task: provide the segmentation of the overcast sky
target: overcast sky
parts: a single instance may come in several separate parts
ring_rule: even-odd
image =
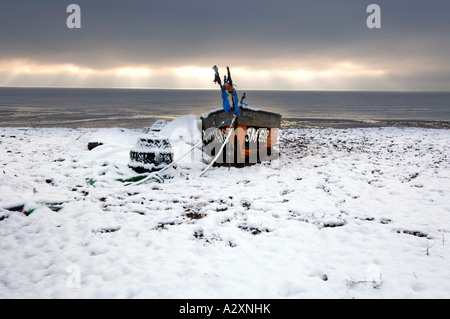
[[[291,0],[229,0],[225,1],[203,0],[71,0],[1,0],[0,19],[0,86],[153,87],[176,88],[214,88],[212,66],[216,64],[222,72],[229,65],[240,88],[320,90],[450,90],[450,0]],[[81,6],[81,29],[68,29],[66,8],[71,2]],[[366,7],[373,2],[381,7],[381,29],[368,29]]]

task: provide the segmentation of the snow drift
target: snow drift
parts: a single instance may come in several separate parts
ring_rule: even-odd
[[[329,130],[301,129],[280,131],[280,160],[240,169],[212,168],[205,177],[197,178],[205,164],[199,162],[170,171],[171,177],[162,184],[152,183],[125,187],[122,181],[137,176],[128,166],[129,152],[143,132],[139,130],[115,129],[58,129],[0,128],[0,298],[448,298],[450,289],[450,217],[450,163],[450,130],[388,128]],[[194,142],[166,132],[172,137],[176,148],[189,147]],[[89,151],[85,145],[94,139],[104,144]]]

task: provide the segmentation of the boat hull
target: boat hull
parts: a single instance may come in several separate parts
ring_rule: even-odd
[[[231,129],[233,130],[231,137],[215,164],[219,166],[223,165],[240,167],[273,160],[278,158],[278,133],[281,121],[281,114],[245,108],[239,108],[240,113],[237,117],[235,123]],[[231,120],[230,112],[227,113],[223,110],[217,110],[201,117],[204,137],[206,137],[220,125],[219,129],[206,141],[203,150],[205,162],[209,162],[217,153],[220,149],[230,128]]]

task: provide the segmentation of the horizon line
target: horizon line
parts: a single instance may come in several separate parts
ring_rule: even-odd
[[[127,90],[187,90],[206,91],[210,91],[217,90],[217,88],[178,88],[156,87],[102,87],[80,86],[8,86],[0,85],[0,88],[36,88],[59,89],[102,89],[109,90],[107,89],[118,90],[122,89]],[[249,89],[239,89],[239,91],[279,91],[302,92],[398,92],[415,93],[413,92],[422,93],[450,93],[450,91],[440,90],[383,90],[375,89],[377,90],[357,89],[275,89],[251,88]]]

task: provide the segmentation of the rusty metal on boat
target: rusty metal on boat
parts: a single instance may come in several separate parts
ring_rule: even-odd
[[[255,109],[247,107],[239,107],[239,113],[233,126],[234,133],[228,144],[215,164],[219,166],[223,165],[241,167],[272,160],[279,157],[277,141],[282,116],[279,114]],[[215,156],[222,145],[230,127],[231,118],[227,120],[230,112],[226,112],[222,109],[218,109],[207,114],[201,116],[202,125],[202,129],[205,136],[225,120],[219,129],[209,140],[205,141],[204,147],[205,161],[208,162],[208,157]]]

